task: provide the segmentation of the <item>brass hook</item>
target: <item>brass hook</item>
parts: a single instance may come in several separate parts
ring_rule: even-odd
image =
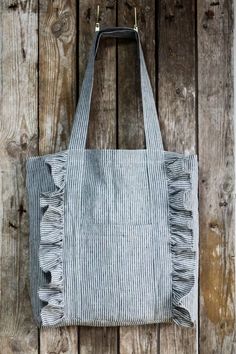
[[[134,30],[136,30],[138,32],[137,18],[137,14],[136,7],[134,7]]]
[[[98,4],[97,9],[96,17],[95,32],[96,32],[100,30],[99,18],[100,12],[100,7]]]

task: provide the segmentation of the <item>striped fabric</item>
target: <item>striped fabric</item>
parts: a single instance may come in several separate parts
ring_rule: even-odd
[[[188,156],[164,151],[154,100],[138,34],[135,30],[128,28],[108,28],[95,34],[76,112],[68,150],[50,155],[29,158],[27,162],[27,184],[30,219],[30,275],[32,307],[37,326],[57,326],[74,325],[107,326],[130,325],[149,323],[172,322],[185,326],[193,326],[197,316],[198,240],[198,201],[197,197],[198,167],[196,154]],[[85,149],[94,72],[94,64],[100,39],[105,36],[120,38],[134,38],[138,43],[140,63],[141,86],[146,144],[147,148],[142,150],[93,150]]]

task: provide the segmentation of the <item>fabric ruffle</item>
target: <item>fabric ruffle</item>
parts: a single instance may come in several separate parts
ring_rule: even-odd
[[[42,218],[40,224],[40,237],[39,262],[41,269],[46,273],[50,272],[51,277],[50,282],[39,289],[38,293],[41,300],[48,303],[41,310],[42,326],[51,326],[56,325],[62,321],[64,317],[63,281],[63,258],[62,254],[63,250],[64,226],[64,193],[66,168],[67,152],[63,152],[46,157],[45,163],[49,165],[52,177],[56,188],[55,191],[41,193],[40,198],[40,205],[42,212]]]
[[[197,295],[192,292],[196,281],[197,253],[197,237],[198,233],[197,204],[197,161],[196,156],[189,156],[170,154],[165,155],[165,164],[168,181],[169,205],[169,223],[171,236],[170,241],[172,260],[172,308],[173,322],[179,325],[190,327],[194,325],[194,301],[193,297]],[[189,295],[192,299],[186,299]]]

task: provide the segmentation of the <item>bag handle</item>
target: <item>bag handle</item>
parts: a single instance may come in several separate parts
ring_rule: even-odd
[[[140,70],[141,80],[141,92],[143,109],[144,125],[146,144],[146,150],[156,149],[163,150],[163,146],[159,123],[157,115],[156,107],[151,85],[145,62],[138,32],[131,28],[121,27],[115,27],[111,28],[106,28],[95,33],[84,78],[79,99],[76,110],[69,145],[70,150],[85,150],[89,119],[94,73],[94,67],[96,55],[101,37],[126,38],[135,39],[138,45],[139,53]]]

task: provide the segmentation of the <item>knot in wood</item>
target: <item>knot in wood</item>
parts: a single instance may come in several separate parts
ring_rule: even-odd
[[[61,15],[59,19],[54,22],[51,27],[51,30],[53,34],[54,34],[56,38],[60,37],[62,33],[68,32],[69,30],[70,17],[71,17],[69,13],[65,13]]]

